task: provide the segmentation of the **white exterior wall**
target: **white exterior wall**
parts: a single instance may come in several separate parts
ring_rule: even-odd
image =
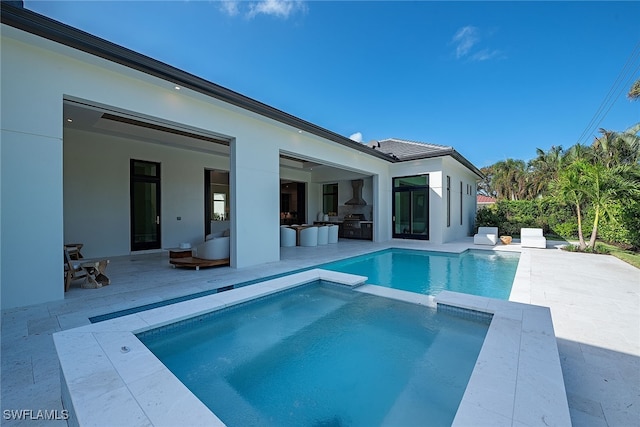
[[[444,238],[444,242],[448,242],[456,240],[472,235],[475,220],[476,202],[476,182],[477,176],[470,171],[454,159],[449,157],[442,158],[444,191],[446,192],[446,177],[448,174],[451,178],[451,220],[449,228],[446,225],[446,194],[443,198]],[[461,222],[461,216],[460,203],[461,201],[460,182],[462,182],[462,225]],[[470,195],[466,194],[466,188],[467,184],[471,185],[472,190]]]
[[[85,256],[111,256],[129,253],[129,158],[161,162],[162,210],[162,247],[171,247],[183,242],[197,243],[204,233],[203,168],[229,168],[231,200],[231,267],[243,267],[279,260],[279,180],[288,176],[307,184],[307,222],[312,221],[322,206],[322,184],[339,178],[341,203],[351,198],[350,174],[366,175],[363,196],[372,208],[375,241],[391,239],[391,177],[430,172],[431,235],[435,242],[445,240],[437,224],[442,222],[441,209],[436,208],[439,195],[439,160],[416,161],[409,164],[393,164],[249,112],[187,89],[176,91],[173,84],[3,25],[1,53],[2,76],[1,207],[1,250],[2,309],[64,298],[63,285],[62,245],[66,240],[84,243]],[[160,145],[69,130],[63,132],[63,102],[65,98],[113,108],[157,121],[177,123],[231,140],[229,159]],[[321,169],[308,172],[287,171],[279,165],[279,153],[291,154],[341,169],[339,176],[323,177]],[[29,276],[34,258],[23,255],[37,253],[38,280]]]
[[[82,252],[85,257],[130,255],[130,159],[160,162],[161,178],[161,203],[160,207],[161,225],[161,244],[163,248],[177,247],[180,243],[187,242],[195,245],[204,241],[204,168],[228,170],[229,162],[228,158],[123,138],[76,130],[66,129],[64,133],[64,243],[80,242],[84,244]]]
[[[431,158],[407,162],[392,164],[392,178],[399,177],[429,174],[429,242],[436,243],[443,243],[445,238],[442,227],[443,221],[446,221],[441,208],[443,201],[443,181],[441,172],[442,164],[441,158]],[[392,183],[390,178],[389,183],[389,200],[391,201],[392,194]],[[391,202],[389,203],[389,209],[391,210]]]
[[[62,203],[62,105],[60,88],[50,84],[48,77],[40,73],[38,54],[48,57],[46,53],[12,43],[6,43],[3,36],[1,51],[1,129],[1,190],[0,233],[2,259],[0,272],[1,302],[3,308],[34,304],[63,298],[62,227],[63,208]]]
[[[474,226],[476,203],[476,175],[451,157],[441,157],[394,164],[391,168],[393,177],[410,176],[414,175],[429,174],[429,213],[430,217],[429,234],[429,241],[433,243],[444,243],[463,238],[471,234]],[[450,226],[447,226],[447,213],[446,180],[447,175],[451,177],[451,219]],[[460,225],[460,181],[463,181],[463,223]],[[466,184],[472,185],[472,195],[466,195]]]

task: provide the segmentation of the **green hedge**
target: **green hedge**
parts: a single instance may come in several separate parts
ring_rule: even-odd
[[[611,243],[616,243],[627,247],[640,248],[640,201],[630,199],[616,205],[611,210],[612,218],[606,217],[601,220],[599,224],[598,237],[604,241]]]
[[[502,200],[491,206],[478,210],[476,218],[476,226],[498,226],[500,234],[512,235],[520,235],[520,228],[542,228],[545,234],[555,234],[567,238],[577,235],[577,224],[575,216],[570,207],[561,205],[550,199],[538,199],[534,200],[511,201]]]
[[[554,234],[567,239],[577,239],[577,219],[572,207],[558,202],[549,198],[541,198],[534,200],[514,201],[502,200],[493,205],[480,209],[476,216],[476,227],[483,226],[498,226],[500,234],[516,236],[520,234],[520,228],[543,228],[544,234]],[[627,200],[611,208],[611,217],[603,217],[599,223],[598,238],[606,242],[620,244],[634,248],[640,248],[640,201],[632,200]],[[593,212],[588,211],[583,221],[583,232],[586,240],[590,237],[593,222]]]

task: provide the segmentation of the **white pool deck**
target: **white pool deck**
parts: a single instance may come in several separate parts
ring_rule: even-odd
[[[86,425],[152,425],[179,425],[183,415],[179,399],[171,409],[155,405],[163,388],[140,380],[146,376],[160,382],[173,381],[152,363],[145,364],[146,369],[134,369],[128,358],[137,354],[136,340],[124,344],[119,331],[103,332],[98,345],[96,325],[90,326],[89,317],[280,273],[389,247],[403,247],[458,252],[470,247],[489,249],[475,245],[469,240],[438,246],[417,242],[393,241],[382,244],[344,240],[338,244],[311,248],[282,248],[280,262],[258,268],[235,270],[228,267],[196,271],[170,269],[165,254],[114,258],[109,268],[113,285],[99,289],[71,288],[64,301],[2,311],[2,425],[66,425],[65,420],[6,420],[7,411],[31,410],[34,417],[41,410],[62,412],[60,368],[52,337],[53,332],[68,331],[56,336],[59,348],[68,348],[62,341],[82,337],[69,345],[73,350],[64,357],[86,351],[99,355],[92,368],[107,367],[103,380],[111,384],[110,389],[139,394],[140,400],[136,405],[142,413],[126,411],[122,402],[93,383],[85,383],[86,402],[93,402],[94,411]],[[558,352],[564,383],[551,387],[556,391],[564,386],[572,423],[576,426],[636,426],[640,417],[640,271],[612,257],[561,252],[550,244],[547,249],[523,249],[511,301],[547,307],[524,307],[520,314],[500,314],[506,324],[520,318],[519,331],[531,331],[525,317],[541,317],[543,327],[545,314],[551,313]],[[508,403],[497,411],[491,425],[569,425],[569,420],[553,410],[562,399],[540,400],[544,393],[529,395],[499,385],[500,376],[476,379],[492,370],[476,366],[455,425],[483,425],[475,410],[494,399]],[[517,382],[531,391],[541,384],[549,386],[542,372],[554,371],[554,363],[540,363],[546,356],[532,353],[525,364],[517,366],[515,374],[508,366],[501,365],[502,376],[517,375]],[[81,364],[64,366],[73,388],[81,387],[87,378]],[[146,325],[128,323],[129,331],[166,321],[148,312]],[[480,354],[479,362],[495,363],[499,358],[488,345]],[[466,305],[464,296],[444,293],[439,298],[455,305]],[[210,296],[220,301],[250,290],[239,289]],[[137,390],[132,382],[121,389],[122,375],[145,385]],[[537,334],[524,334],[544,341],[548,324]],[[522,354],[535,352],[540,346],[534,341]],[[503,250],[520,250],[518,244],[493,248]],[[528,345],[522,341],[511,345],[523,349]],[[109,370],[115,366],[121,370],[116,377]],[[123,344],[130,348],[128,353],[119,352]],[[110,335],[113,340],[110,351],[107,345]],[[170,317],[176,318],[178,304]],[[486,306],[502,304],[489,301]],[[477,308],[477,300],[468,303]],[[548,419],[538,415],[548,412]]]

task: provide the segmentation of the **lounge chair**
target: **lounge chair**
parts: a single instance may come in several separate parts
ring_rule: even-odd
[[[498,227],[479,227],[477,234],[474,235],[474,244],[487,245],[496,245],[498,238]]]
[[[72,281],[83,278],[85,280],[81,288],[98,288],[110,284],[110,280],[105,273],[107,265],[110,261],[107,259],[90,259],[82,258],[78,247],[65,245],[63,248],[64,256],[64,288],[65,292],[69,290]]]
[[[521,247],[546,248],[546,239],[543,235],[543,230],[540,228],[521,228]]]

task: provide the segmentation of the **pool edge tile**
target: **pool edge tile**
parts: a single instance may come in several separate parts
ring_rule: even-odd
[[[113,394],[126,399],[127,393],[146,418],[140,418],[140,425],[165,425],[168,421],[166,411],[149,408],[149,404],[171,406],[176,397],[157,390],[153,398],[133,395],[160,385],[179,381],[163,364],[160,374],[152,369],[134,374],[136,364],[145,363],[145,351],[155,358],[147,348],[142,349],[135,341],[135,333],[154,328],[288,289],[317,280],[325,280],[353,287],[356,291],[377,294],[393,294],[398,299],[406,298],[392,289],[381,290],[376,285],[362,285],[367,278],[319,269],[314,269],[231,290],[65,331],[54,334],[54,341],[60,363],[61,377],[72,403],[73,416],[81,420],[110,420],[110,413],[82,404],[89,398],[85,391],[97,359],[106,368],[97,374],[112,378],[96,393],[103,395]],[[493,425],[509,425],[515,423],[530,423],[538,414],[527,409],[526,399],[539,399],[550,386],[558,398],[546,403],[551,406],[545,409],[550,419],[563,421],[570,418],[556,341],[550,312],[547,308],[448,291],[443,291],[433,299],[424,301],[494,314],[473,372],[452,425],[464,425],[465,420],[485,420]],[[198,425],[198,417],[190,418],[191,411],[178,411],[170,421]],[[181,398],[187,407],[200,408],[201,402],[181,383],[184,389]],[[536,371],[545,370],[540,381],[518,373],[521,367],[535,367]],[[140,353],[137,362],[129,362],[123,347]],[[221,423],[214,413],[206,409],[206,418],[213,424]],[[411,297],[403,300],[420,305],[420,298]],[[94,408],[87,414],[88,406]]]

